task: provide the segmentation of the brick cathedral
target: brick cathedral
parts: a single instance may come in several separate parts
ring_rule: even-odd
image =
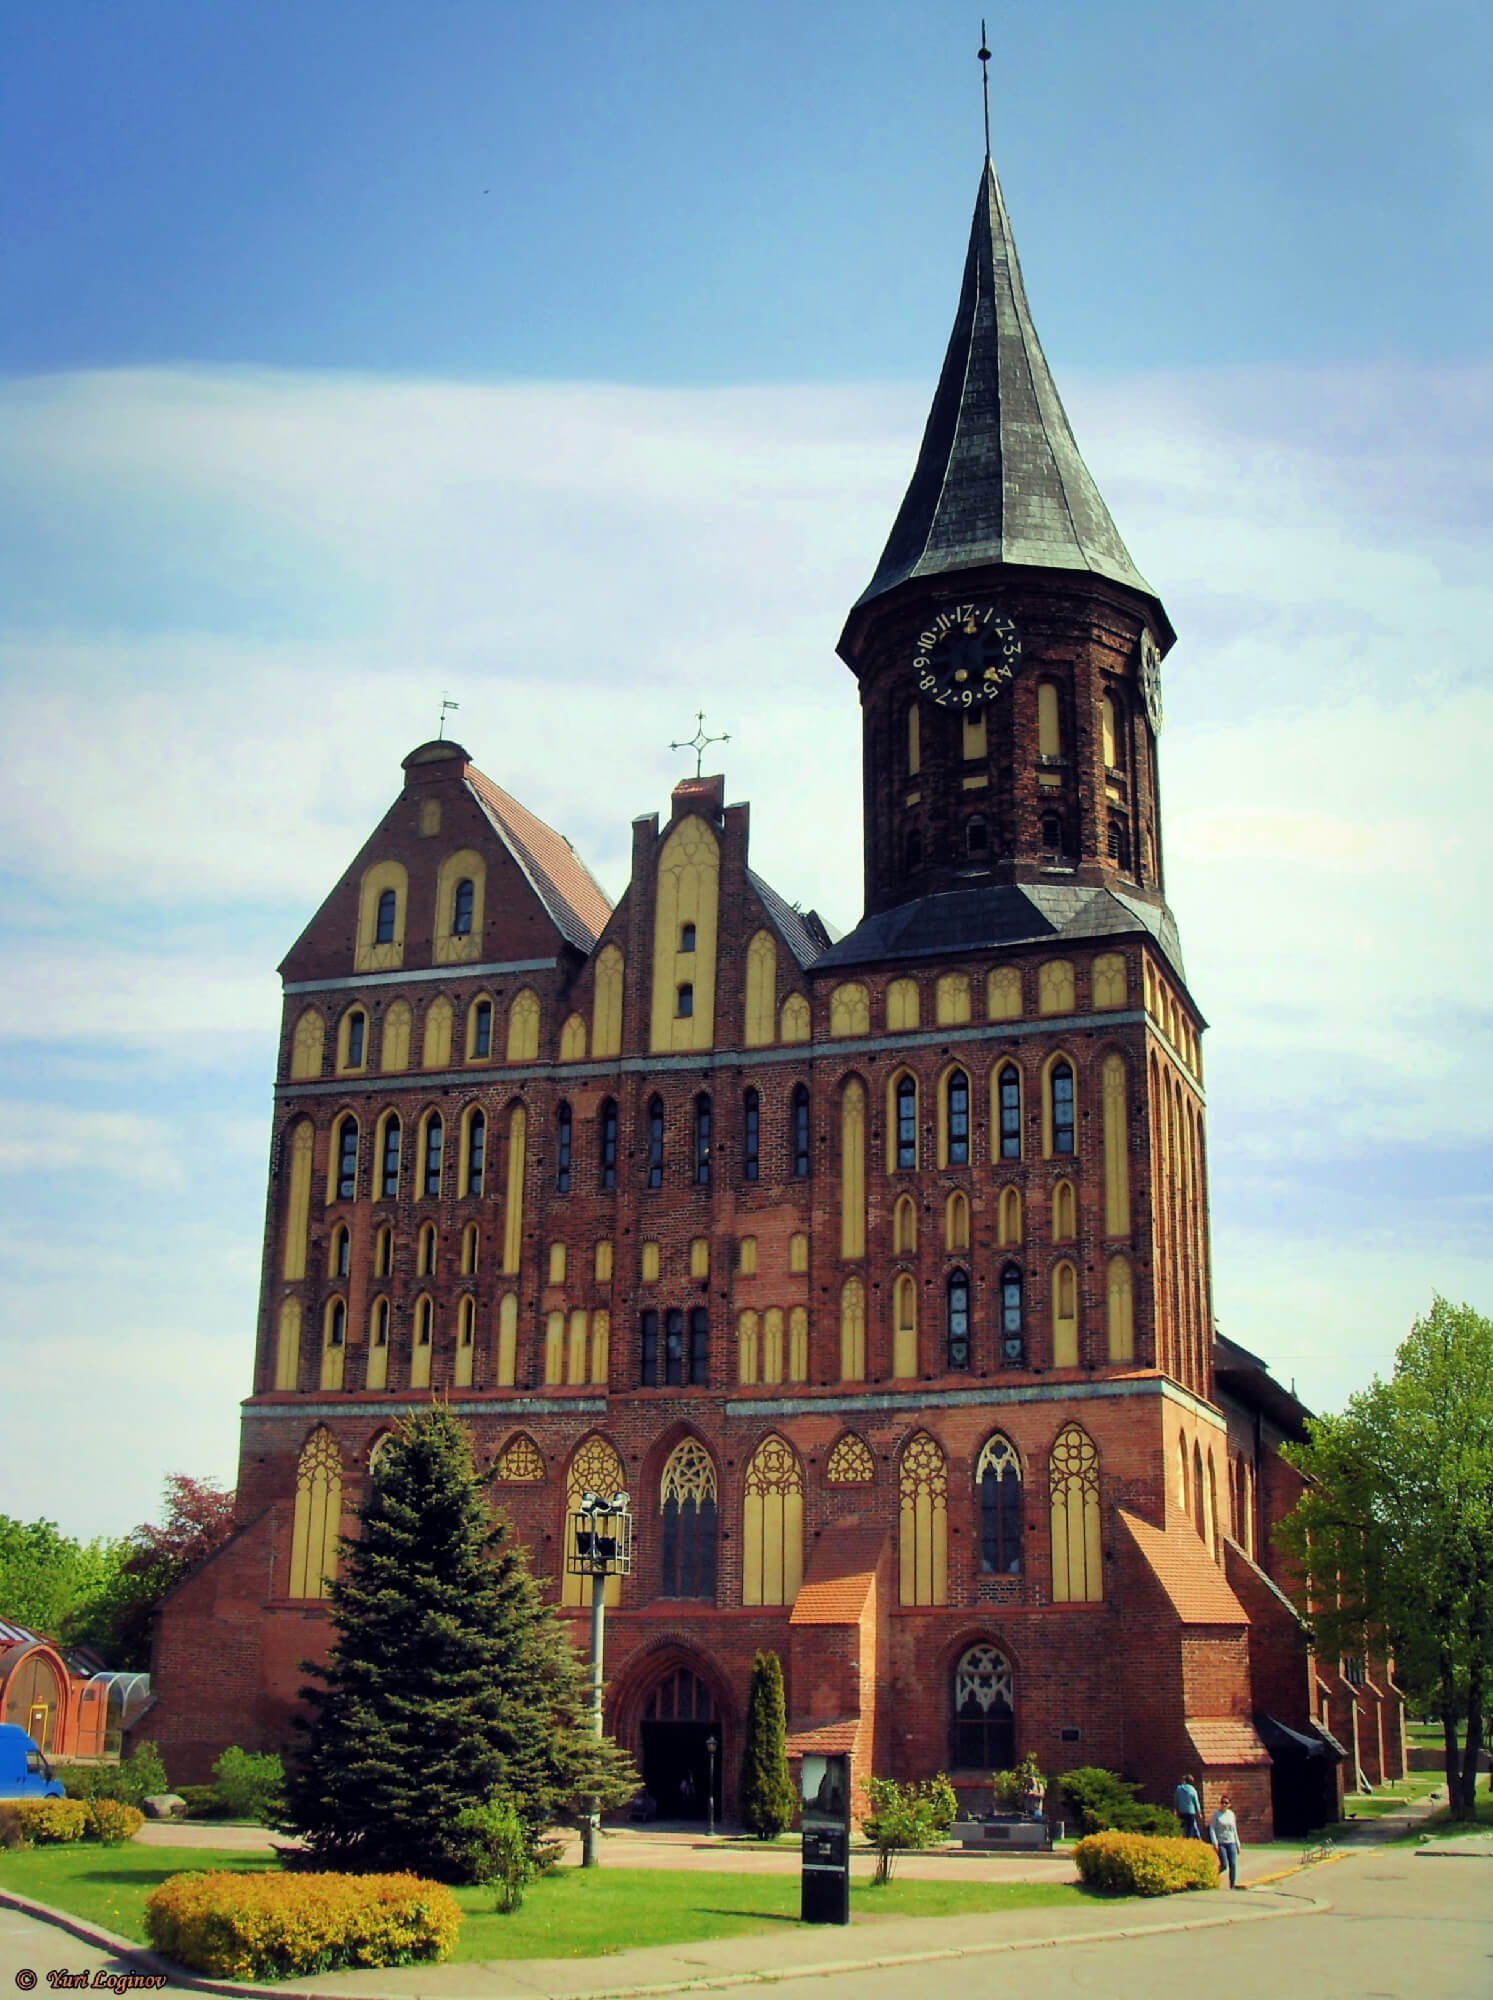
[[[178,1780],[199,1776],[225,1744],[283,1745],[304,1659],[327,1644],[326,1588],[382,1440],[405,1412],[440,1396],[467,1422],[480,1463],[584,1646],[586,1584],[565,1574],[567,1515],[582,1492],[631,1494],[639,1556],[608,1617],[608,1717],[666,1818],[703,1811],[712,1733],[718,1803],[729,1815],[752,1655],[771,1647],[786,1671],[792,1749],[851,1749],[859,1773],[951,1774],[972,1805],[1028,1750],[1047,1772],[1094,1762],[1122,1770],[1163,1800],[1183,1770],[1233,1794],[1249,1836],[1331,1815],[1343,1756],[1374,1778],[1401,1768],[1400,1709],[1385,1662],[1329,1665],[1310,1656],[1268,1533],[1296,1490],[1274,1447],[1304,1415],[1256,1357],[1214,1335],[1201,1032],[1166,894],[1157,758],[1168,614],[1133,562],[1079,453],[1032,324],[998,178],[985,161],[951,340],[905,501],[837,646],[862,704],[865,916],[840,938],[752,871],[748,809],[703,775],[633,825],[631,882],[614,908],[569,844],[446,739],[406,756],[402,791],[287,957],[253,1390],[244,1404],[236,1537],[168,1600],[158,1636],[150,1727]]]

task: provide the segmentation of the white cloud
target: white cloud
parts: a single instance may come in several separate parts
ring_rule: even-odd
[[[173,1133],[163,1121],[128,1112],[87,1111],[63,1103],[0,1099],[0,1174],[111,1175],[145,1185],[180,1186],[183,1170]]]

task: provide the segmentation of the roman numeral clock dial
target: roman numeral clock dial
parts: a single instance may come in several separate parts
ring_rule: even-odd
[[[1013,677],[1022,646],[1013,620],[995,605],[962,604],[944,609],[919,635],[912,668],[919,691],[927,700],[946,708],[970,710],[994,698]]]

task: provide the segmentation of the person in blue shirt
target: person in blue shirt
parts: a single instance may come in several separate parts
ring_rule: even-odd
[[[1174,1795],[1174,1809],[1181,1822],[1183,1837],[1200,1840],[1204,1838],[1202,1827],[1202,1805],[1193,1774],[1188,1773],[1176,1787]]]

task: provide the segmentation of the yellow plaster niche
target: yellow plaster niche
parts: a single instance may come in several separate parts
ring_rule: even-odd
[[[650,1047],[653,1052],[707,1050],[713,1047],[720,861],[718,840],[702,818],[692,814],[681,821],[665,842],[658,861],[654,936]],[[683,984],[692,987],[692,1011],[686,1015],[676,1013],[677,995]],[[694,950],[686,952],[679,949],[687,925],[693,925]]]
[[[313,1127],[308,1120],[299,1120],[290,1134],[288,1183],[282,1275],[287,1280],[300,1280],[306,1275],[310,1198],[314,1143]]]
[[[966,975],[959,973],[948,973],[938,979],[936,989],[936,1020],[939,1025],[963,1025],[971,1020],[970,982]]]
[[[382,1390],[386,1388],[389,1343],[390,1305],[386,1296],[374,1300],[370,1315],[365,1385],[368,1390]]]
[[[772,935],[764,928],[753,936],[747,950],[744,1032],[744,1045],[750,1047],[770,1045],[775,1039],[777,949]]]
[[[287,1596],[305,1600],[324,1599],[336,1574],[341,1518],[342,1460],[334,1439],[324,1426],[313,1432],[302,1450],[298,1469]]]
[[[945,1248],[948,1253],[964,1253],[970,1249],[970,1212],[967,1198],[961,1190],[954,1190],[948,1195],[945,1206]]]
[[[370,865],[364,872],[360,882],[358,926],[355,940],[354,971],[361,972],[399,969],[403,965],[408,895],[407,873],[402,864],[394,860],[383,860]],[[392,937],[381,943],[378,939],[380,898],[385,890],[392,891],[395,897]]]
[[[1107,1272],[1107,1343],[1108,1359],[1113,1363],[1128,1363],[1134,1360],[1133,1287],[1131,1266],[1127,1257],[1118,1255],[1110,1259]]]
[[[895,1202],[893,1217],[893,1255],[915,1255],[917,1248],[918,1229],[916,1206],[911,1195],[903,1194]]]
[[[908,710],[907,721],[907,776],[912,777],[919,775],[921,767],[921,744],[920,711],[915,702]]]
[[[808,1001],[804,995],[795,993],[788,996],[782,1007],[780,1025],[781,1041],[786,1044],[800,1044],[809,1042],[811,1031],[811,1015]]]
[[[1039,968],[1038,981],[1039,1013],[1043,1015],[1055,1015],[1073,1012],[1075,1005],[1074,969],[1071,962],[1064,960],[1045,961]]]
[[[461,1301],[458,1318],[458,1332],[453,1384],[459,1387],[471,1386],[473,1380],[475,1351],[475,1301],[469,1296]]]
[[[973,791],[988,788],[989,780],[987,773],[976,774],[963,776],[962,787],[965,791]]]
[[[278,1322],[275,1361],[274,1387],[278,1391],[295,1391],[299,1386],[299,1362],[302,1310],[300,1300],[290,1296],[282,1302]]]
[[[1122,1057],[1113,1052],[1104,1059],[1101,1072],[1105,1190],[1105,1229],[1108,1236],[1129,1236],[1131,1223],[1130,1205],[1125,1063]]]
[[[515,1274],[520,1270],[524,1209],[524,1184],[526,1157],[527,1113],[522,1106],[515,1106],[510,1115],[508,1149],[503,1264],[504,1274]]]
[[[851,1078],[844,1086],[841,1103],[841,1256],[845,1259],[859,1258],[865,1255],[866,1217],[866,1090],[858,1079]]]
[[[641,1277],[643,1282],[656,1282],[660,1274],[660,1247],[657,1241],[645,1241],[641,1247]]]
[[[1053,1366],[1059,1368],[1077,1367],[1079,1358],[1076,1273],[1072,1264],[1065,1261],[1057,1266],[1053,1274],[1052,1289],[1053,1333]]]
[[[292,1080],[314,1080],[322,1075],[325,1041],[325,1020],[316,1008],[306,1008],[298,1018],[293,1032],[290,1075]]]
[[[407,1002],[401,999],[392,1002],[384,1017],[381,1040],[381,1068],[386,1073],[403,1072],[409,1068],[412,1026],[411,1010]]]
[[[865,986],[857,982],[849,982],[841,985],[832,992],[830,1004],[830,1034],[835,1037],[864,1035],[870,1032],[870,1012],[869,995]]]
[[[422,1296],[416,1303],[414,1318],[414,1330],[409,1381],[412,1388],[430,1386],[434,1323],[434,1305],[429,1296]]]
[[[621,1053],[624,969],[623,953],[614,945],[607,945],[597,957],[594,981],[592,1051],[596,1058],[612,1057]]]
[[[440,799],[431,797],[420,801],[418,815],[418,831],[421,837],[432,837],[440,833],[442,820]]]
[[[559,1058],[561,1062],[584,1061],[587,1051],[586,1025],[583,1017],[577,1013],[569,1016],[563,1025],[560,1038]]]
[[[917,1341],[917,1299],[915,1282],[911,1275],[901,1272],[893,1282],[893,1361],[892,1374],[895,1379],[913,1379],[918,1371]]]
[[[889,1033],[915,1029],[920,1025],[919,989],[915,981],[906,977],[889,982],[885,997],[886,1023]]]
[[[1059,757],[1062,753],[1062,744],[1058,690],[1051,681],[1043,681],[1038,684],[1038,750],[1042,757]]]
[[[874,1483],[875,1471],[874,1457],[864,1440],[854,1433],[846,1433],[840,1438],[831,1451],[826,1462],[825,1476],[826,1483],[832,1485],[868,1485]]]
[[[862,1281],[855,1276],[846,1280],[842,1287],[840,1305],[840,1378],[844,1381],[861,1381],[865,1379],[866,1359],[865,1291]]]
[[[802,1383],[808,1379],[808,1315],[806,1307],[796,1306],[790,1309],[788,1347],[788,1378],[791,1382]]]
[[[982,710],[977,714],[965,714],[962,718],[962,757],[965,762],[983,760],[987,754],[987,718]]]
[[[594,1265],[594,1275],[597,1283],[610,1283],[613,1275],[613,1245],[610,1239],[598,1240],[595,1246]]]
[[[760,1380],[760,1318],[756,1310],[746,1309],[741,1312],[738,1319],[738,1383],[743,1386],[755,1386]]]
[[[595,1312],[592,1316],[591,1347],[591,1381],[593,1385],[606,1386],[609,1381],[610,1355],[610,1312],[604,1309]]]
[[[690,1274],[693,1279],[708,1279],[710,1265],[709,1242],[707,1238],[701,1237],[692,1240],[690,1246]]]
[[[568,1318],[566,1353],[566,1383],[571,1386],[583,1385],[587,1379],[589,1363],[589,1316],[585,1309],[573,1308]]]
[[[743,1509],[742,1600],[745,1605],[792,1605],[801,1584],[803,1565],[803,1475],[797,1456],[785,1439],[772,1433],[759,1444],[747,1468]]]
[[[1004,1248],[1020,1246],[1022,1240],[1022,1213],[1020,1193],[1015,1186],[1008,1185],[1000,1191],[998,1206],[998,1245]]]
[[[920,1432],[908,1442],[899,1467],[899,1601],[905,1605],[940,1605],[947,1602],[947,1465],[940,1447],[927,1432]]]
[[[1103,1594],[1100,1525],[1098,1455],[1091,1441],[1078,1425],[1069,1425],[1057,1436],[1049,1466],[1052,1596],[1054,1602],[1101,1602]]]
[[[810,1241],[807,1233],[794,1231],[789,1240],[789,1272],[795,1274],[808,1273]]]
[[[1022,1014],[1022,991],[1020,970],[1015,967],[1003,967],[991,971],[987,979],[987,1014],[991,1021],[1018,1020]]]
[[[738,1247],[738,1272],[743,1276],[755,1276],[758,1268],[758,1239],[753,1235],[748,1235],[741,1238]]]
[[[422,1049],[422,1067],[429,1069],[450,1066],[453,1024],[453,1011],[450,999],[440,995],[426,1009]]]
[[[540,1022],[540,1002],[532,989],[524,988],[515,996],[510,1008],[507,1032],[506,1059],[510,1062],[537,1060],[539,1052]]]
[[[762,1379],[765,1384],[777,1384],[783,1380],[784,1349],[784,1315],[781,1308],[773,1307],[764,1311],[762,1325]]]
[[[437,879],[433,958],[436,964],[458,964],[480,961],[482,954],[486,864],[482,856],[474,849],[462,849],[450,855],[442,862]],[[453,928],[457,887],[462,880],[470,880],[473,886],[471,928],[465,934],[457,934]]]
[[[567,1260],[567,1245],[562,1241],[556,1241],[549,1246],[547,1283],[552,1286],[561,1286],[566,1282]]]
[[[569,1559],[574,1553],[574,1519],[583,1495],[589,1492],[609,1501],[623,1491],[627,1483],[620,1458],[610,1442],[593,1434],[582,1441],[574,1454],[567,1472],[565,1544],[566,1560],[562,1576],[561,1601],[563,1605],[590,1607],[593,1581],[587,1576],[571,1573]],[[613,1574],[605,1584],[605,1602],[610,1609],[620,1602],[621,1578]]]
[[[499,1386],[514,1387],[516,1376],[516,1354],[518,1311],[518,1300],[514,1293],[507,1293],[500,1299],[498,1323],[497,1364],[497,1382]]]

